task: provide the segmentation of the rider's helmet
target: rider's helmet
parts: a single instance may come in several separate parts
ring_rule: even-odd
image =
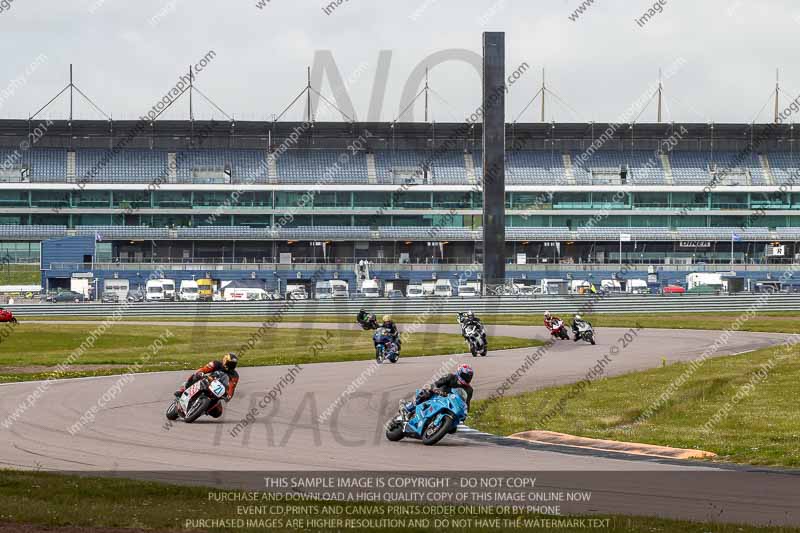
[[[580,314],[576,313],[574,316],[574,319],[577,320],[582,320],[582,318]]]
[[[383,323],[385,324],[389,322],[391,322],[391,316],[387,314],[388,315],[383,315],[382,320]]]
[[[470,310],[466,313],[466,317],[470,320],[474,320],[475,316],[474,312]]]
[[[236,354],[232,352],[229,352],[223,357],[222,362],[223,368],[227,371],[233,371],[236,367],[238,363],[238,358]]]
[[[474,375],[474,372],[472,368],[469,364],[463,364],[458,367],[455,374],[460,384],[465,385],[470,383]]]
[[[549,310],[545,310],[547,311],[544,311],[544,317],[545,319],[549,319],[551,318],[551,314]]]

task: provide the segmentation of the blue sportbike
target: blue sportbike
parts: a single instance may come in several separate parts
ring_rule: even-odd
[[[399,348],[394,338],[386,328],[380,327],[375,332],[373,337],[376,353],[376,360],[378,364],[380,364],[387,360],[392,363],[396,363],[399,357]]]
[[[467,418],[467,395],[465,391],[459,388],[446,395],[438,391],[428,400],[416,406],[413,416],[409,415],[404,406],[401,406],[399,414],[386,424],[386,438],[391,441],[398,441],[406,437],[420,439],[426,445],[433,445],[439,442],[445,435],[456,432],[459,424]]]

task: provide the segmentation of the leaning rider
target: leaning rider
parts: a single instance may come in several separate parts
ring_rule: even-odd
[[[216,372],[222,372],[228,375],[229,380],[228,387],[225,399],[226,402],[231,400],[239,380],[239,373],[235,370],[238,363],[238,357],[233,353],[228,353],[220,360],[214,360],[201,367],[189,377],[185,384],[180,389],[175,392],[175,397],[180,397],[186,389],[207,375]],[[221,417],[223,410],[221,402],[216,402],[206,413],[214,418]]]
[[[392,338],[397,345],[399,350],[401,344],[401,340],[399,336],[399,332],[395,324],[390,315],[384,315],[381,322],[380,327],[385,328],[387,332]]]
[[[588,324],[588,322],[584,320],[580,314],[576,313],[573,317],[571,326],[576,342],[578,339],[579,331],[579,327],[585,324]]]
[[[552,331],[553,324],[559,320],[561,320],[556,316],[551,314],[550,311],[544,311],[544,324],[546,328],[550,331]]]
[[[475,373],[469,364],[461,364],[454,373],[441,377],[432,384],[418,391],[413,402],[403,402],[403,406],[407,414],[412,415],[416,406],[427,401],[435,394],[449,395],[454,390],[459,388],[465,391],[467,398],[467,409],[469,407],[473,393],[473,388],[470,384]]]
[[[367,329],[375,329],[378,327],[375,315],[369,313],[365,310],[361,309],[357,316],[357,322],[363,327]]]
[[[467,311],[469,312],[459,314],[459,321],[462,327],[462,335],[464,335],[465,328],[471,325],[479,328],[482,333],[482,336],[485,342],[486,333],[481,320],[477,317],[473,311]]]

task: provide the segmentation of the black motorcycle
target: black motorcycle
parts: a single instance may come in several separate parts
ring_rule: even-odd
[[[469,345],[471,353],[473,357],[482,356],[486,356],[488,351],[488,346],[485,329],[481,323],[467,323],[463,314],[458,313],[458,321],[462,330],[462,335]]]
[[[372,330],[376,329],[380,326],[377,321],[376,315],[367,313],[362,310],[357,316],[357,323],[361,326],[363,330]]]

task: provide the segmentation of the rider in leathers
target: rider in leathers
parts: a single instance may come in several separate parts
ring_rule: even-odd
[[[221,360],[214,360],[201,367],[191,375],[183,386],[175,392],[175,397],[180,397],[184,391],[196,382],[204,378],[206,374],[210,374],[220,371],[228,375],[229,379],[228,387],[225,398],[226,402],[232,399],[239,380],[239,374],[235,369],[238,363],[238,357],[233,353],[228,353]],[[205,413],[215,418],[219,418],[223,413],[222,403],[218,401]]]

